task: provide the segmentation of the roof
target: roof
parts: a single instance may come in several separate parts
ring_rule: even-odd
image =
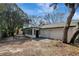
[[[39,26],[30,26],[32,25],[28,26],[30,25],[23,27],[26,28],[42,28],[40,29],[47,28],[61,28],[62,27],[63,28],[64,27],[66,23],[62,22],[64,23],[58,23],[45,25]],[[79,21],[78,20],[76,21],[72,21],[70,26],[73,27],[75,27],[78,23]]]
[[[64,27],[66,23],[54,23],[56,24],[52,24],[40,26],[40,28],[59,28]],[[77,24],[77,22],[72,22],[70,26],[73,27],[75,27]]]

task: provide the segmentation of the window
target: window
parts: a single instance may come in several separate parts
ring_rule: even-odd
[[[33,35],[32,34],[32,29],[28,29],[30,28],[26,29],[25,30],[25,34]]]

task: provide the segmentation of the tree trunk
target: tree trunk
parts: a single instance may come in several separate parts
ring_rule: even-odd
[[[70,13],[67,19],[67,22],[65,27],[64,28],[64,34],[63,39],[63,43],[67,43],[68,34],[68,30],[71,23],[71,21],[75,13],[75,9],[73,8],[72,8]]]
[[[71,39],[70,43],[73,44],[74,44],[74,42],[76,38],[76,37],[79,33],[79,30],[77,30]]]

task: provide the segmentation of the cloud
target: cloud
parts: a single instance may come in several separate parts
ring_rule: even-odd
[[[46,13],[50,13],[54,10],[48,6],[51,4],[45,3],[39,3],[35,5],[39,6],[38,7],[38,9],[36,10],[27,9],[23,10],[28,14],[33,15],[44,15]]]
[[[51,13],[53,10],[53,8],[48,6],[51,4],[49,3],[40,3],[36,4],[40,7],[40,11],[43,13]]]
[[[24,12],[28,14],[32,14],[30,15],[34,14],[34,11],[29,9],[26,9]]]
[[[36,10],[26,9],[23,11],[29,15],[36,15],[37,16],[42,14],[43,16],[43,11],[39,9],[40,10]]]
[[[76,12],[73,18],[74,19],[78,20],[79,18],[79,13],[77,12]]]
[[[39,13],[38,9],[36,12],[36,10],[26,9],[23,11],[29,15],[38,15]],[[40,10],[40,12],[41,12],[41,11]]]
[[[45,8],[49,8],[49,3],[38,3],[37,5]]]
[[[53,9],[49,7],[50,3],[37,3],[33,5],[33,7],[35,7],[35,9],[34,9],[31,7],[31,9],[28,8],[29,7],[28,3],[26,6],[28,7],[25,7],[25,4],[16,4],[21,7],[22,10],[23,10],[24,12],[27,13],[28,15],[44,15],[45,13],[51,13],[53,11]],[[32,6],[31,4],[30,6]],[[27,5],[28,5],[28,6]]]

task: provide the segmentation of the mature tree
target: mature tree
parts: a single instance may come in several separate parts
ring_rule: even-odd
[[[63,43],[67,43],[67,39],[68,35],[66,34],[68,34],[68,30],[71,23],[71,21],[76,11],[76,10],[79,6],[79,4],[75,3],[65,3],[65,7],[66,5],[68,7],[70,12],[67,18],[67,20],[66,24],[64,28],[64,34],[63,39]],[[52,6],[54,5],[54,9],[58,8],[57,7],[57,4],[56,3],[54,4],[49,5]]]
[[[54,13],[45,13],[43,16],[39,15],[41,16],[37,16],[31,15],[33,16],[29,15],[29,20],[30,18],[31,22],[30,24],[33,26],[38,26],[47,24],[51,24],[61,22],[65,22],[63,21],[64,15],[64,13],[62,13],[56,12],[58,13],[52,12]]]
[[[56,12],[58,13],[52,12],[54,13],[49,13],[44,16],[44,19],[50,24],[61,22],[65,22],[63,21],[64,15],[64,13],[62,13]]]
[[[7,36],[14,36],[14,33],[16,31],[16,28],[20,29],[19,28],[22,28],[25,21],[26,22],[26,20],[28,20],[27,15],[16,4],[3,4],[2,6],[0,5],[1,9],[0,10],[2,11],[0,12],[0,30],[3,34],[6,34]],[[7,6],[5,7],[5,6]],[[3,9],[2,9],[3,8]],[[4,9],[5,8],[5,9]]]

